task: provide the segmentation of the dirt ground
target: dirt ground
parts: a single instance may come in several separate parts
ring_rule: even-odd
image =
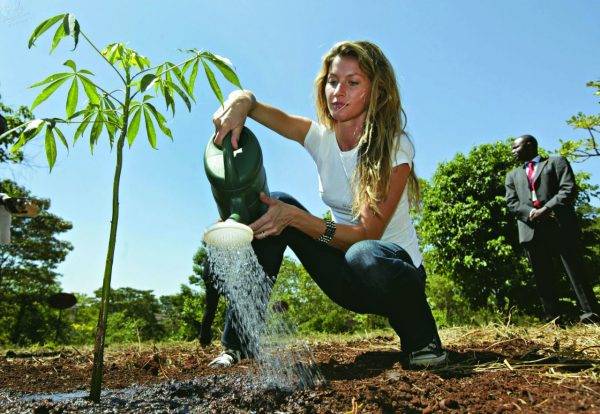
[[[185,383],[185,393],[180,390],[173,394],[181,399],[194,393],[202,402],[204,408],[189,412],[259,412],[380,413],[406,412],[411,413],[458,412],[487,413],[513,412],[534,413],[600,413],[600,326],[581,326],[563,329],[550,325],[525,328],[508,328],[501,325],[442,330],[442,338],[450,354],[451,362],[443,368],[417,371],[408,369],[406,356],[398,351],[397,341],[391,334],[315,342],[312,346],[325,383],[315,389],[276,395],[266,392],[246,396],[232,385],[248,371],[252,362],[245,361],[234,368],[215,370],[206,365],[219,351],[217,345],[202,349],[194,343],[164,344],[153,346],[135,345],[106,350],[104,382],[106,388],[119,389],[137,384],[148,387],[157,383]],[[43,393],[86,389],[89,385],[92,360],[91,350],[68,347],[58,351],[20,352],[7,350],[0,358],[0,397],[0,412],[22,412],[12,410],[25,393]],[[30,412],[45,413],[73,412],[66,406],[46,399],[22,406]],[[184,409],[169,411],[166,407],[164,412],[188,412]],[[122,412],[138,412],[132,409]]]

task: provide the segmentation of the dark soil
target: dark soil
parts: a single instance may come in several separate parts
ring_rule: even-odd
[[[390,337],[379,337],[374,339],[340,343],[321,343],[314,346],[315,356],[326,382],[314,389],[291,391],[267,389],[250,384],[247,374],[252,368],[251,362],[245,361],[233,368],[216,370],[205,366],[219,351],[214,346],[206,349],[193,346],[162,346],[158,348],[139,350],[135,347],[119,351],[109,350],[105,358],[104,385],[111,390],[103,396],[101,404],[96,405],[83,398],[58,400],[59,396],[31,400],[31,393],[53,393],[88,389],[91,369],[91,353],[70,348],[57,353],[35,354],[8,354],[0,358],[0,412],[15,413],[127,412],[228,413],[246,412],[313,413],[417,413],[450,412],[492,413],[509,412],[538,413],[600,413],[600,361],[582,358],[567,358],[543,344],[520,338],[505,340],[494,343],[484,342],[468,347],[449,346],[451,363],[442,369],[416,371],[407,369],[407,357],[396,349],[396,340]]]

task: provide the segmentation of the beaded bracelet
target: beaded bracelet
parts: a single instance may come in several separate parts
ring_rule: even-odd
[[[326,229],[325,231],[317,240],[323,243],[328,244],[330,243],[333,238],[336,231],[336,226],[334,222],[330,220],[326,219],[324,219],[325,225],[326,225]]]

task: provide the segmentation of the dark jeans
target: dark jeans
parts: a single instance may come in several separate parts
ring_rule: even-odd
[[[579,233],[575,231],[569,232],[562,230],[555,221],[548,220],[536,226],[533,239],[529,242],[523,244],[530,260],[536,282],[537,289],[543,305],[546,316],[552,318],[560,315],[558,292],[556,285],[558,277],[553,261],[560,257],[582,312],[599,312],[600,308],[594,293],[585,273],[581,246],[579,240]]]
[[[423,347],[434,341],[441,345],[435,322],[425,296],[425,283],[426,275],[423,266],[416,268],[407,252],[399,246],[393,243],[374,240],[366,240],[355,243],[346,252],[321,243],[295,228],[287,227],[280,235],[252,241],[252,247],[272,286],[278,274],[286,247],[291,248],[309,274],[326,295],[339,305],[354,312],[375,314],[387,317],[391,326],[400,337],[403,350],[409,352]],[[222,342],[225,348],[245,351],[239,337],[232,319],[236,317],[230,307],[227,313]],[[270,196],[306,210],[296,199],[284,193],[273,192]]]

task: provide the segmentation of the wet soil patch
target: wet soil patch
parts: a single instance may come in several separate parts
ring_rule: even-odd
[[[417,371],[408,369],[407,356],[399,351],[394,337],[382,337],[339,343],[319,343],[314,345],[315,357],[326,382],[314,389],[290,391],[265,388],[251,384],[246,377],[253,367],[250,360],[226,370],[215,370],[205,366],[218,351],[217,347],[201,348],[191,344],[140,349],[107,350],[105,367],[105,387],[110,390],[103,395],[101,404],[95,405],[83,398],[58,399],[38,394],[84,390],[88,387],[91,368],[91,352],[68,348],[56,353],[35,355],[6,355],[0,358],[0,412],[15,413],[130,412],[223,413],[272,412],[295,413],[392,413],[473,412],[480,413],[525,412],[531,413],[600,412],[600,361],[583,352],[561,352],[550,344],[521,338],[482,342],[462,346],[450,345],[451,363],[443,368]],[[41,399],[29,400],[34,392]]]

